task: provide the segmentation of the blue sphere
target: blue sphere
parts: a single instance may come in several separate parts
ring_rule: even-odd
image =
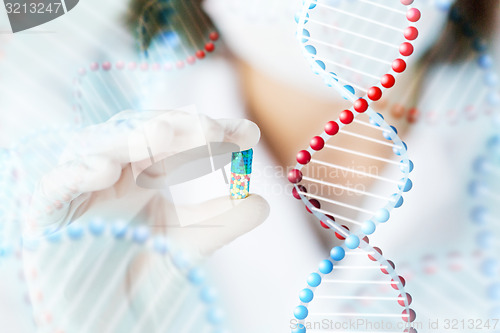
[[[201,299],[204,303],[209,304],[214,303],[217,299],[217,293],[215,289],[211,287],[205,287],[201,290],[200,297]]]
[[[354,235],[349,235],[345,240],[345,244],[347,248],[351,249],[355,249],[359,246],[360,242],[360,238]]]
[[[491,87],[498,85],[498,81],[499,82],[497,74],[493,72],[487,72],[484,77],[485,83],[487,85]]]
[[[179,45],[180,45],[181,39],[178,33],[174,31],[164,31],[157,36],[156,41],[156,42],[161,44],[165,44],[169,47],[175,47]]]
[[[379,223],[384,223],[388,221],[390,217],[389,211],[386,209],[382,208],[378,210],[377,211],[374,217]]]
[[[309,9],[314,9],[316,6],[316,0],[315,0],[311,2],[309,6]]]
[[[299,295],[299,299],[304,303],[308,303],[312,301],[314,297],[314,294],[312,290],[307,288],[306,288],[302,290]]]
[[[473,164],[473,170],[478,173],[485,173],[489,168],[489,164],[486,158],[482,156],[476,159]]]
[[[490,298],[491,299],[495,301],[500,301],[500,283],[493,283],[488,289],[488,294]]]
[[[141,226],[134,229],[132,237],[134,242],[139,243],[137,244],[142,244],[147,241],[148,237],[149,239],[150,232],[148,228],[143,226]]]
[[[355,89],[350,85],[344,85],[344,88],[350,93],[354,95],[355,93]],[[343,97],[345,98],[350,95],[348,94],[345,96]]]
[[[103,221],[99,219],[97,219],[90,222],[88,227],[91,234],[97,237],[98,236],[102,235],[105,229],[105,225]]]
[[[376,229],[376,227],[375,223],[370,220],[363,222],[362,228],[361,229],[364,234],[369,235],[373,234]]]
[[[476,180],[477,181],[472,181],[469,185],[468,191],[469,189],[469,194],[474,197],[478,197],[482,195],[484,195],[487,190],[487,186],[483,182]]]
[[[490,149],[496,151],[500,150],[500,135],[494,135],[493,137],[489,139],[487,145],[488,149]]]
[[[414,167],[414,165],[412,161],[410,160],[408,160],[408,163],[404,163],[406,162],[402,160],[401,162],[400,160],[401,165],[400,166],[400,170],[405,173],[411,173],[413,171]]]
[[[404,192],[407,192],[411,190],[413,185],[411,180],[410,179],[404,180],[406,179],[402,178],[399,183],[398,186],[398,188]]]
[[[167,240],[164,237],[160,236],[156,236],[153,242],[153,250],[160,254],[164,255],[165,254],[168,252],[169,248]]]
[[[305,29],[303,29],[303,37],[306,37],[302,39],[302,43],[306,43],[309,39],[310,35],[309,31]]]
[[[320,69],[325,70],[326,68],[326,66],[324,62],[320,60],[316,60],[315,62],[319,68],[322,68]]]
[[[308,276],[307,281],[308,285],[314,288],[319,286],[321,283],[321,276],[317,273],[312,273]]]
[[[13,247],[12,246],[4,245],[2,246],[0,246],[0,258],[2,258],[9,257],[14,251]]]
[[[474,207],[471,212],[471,218],[474,223],[480,225],[485,225],[488,219],[488,211],[485,207],[481,206],[477,206],[479,207]]]
[[[394,126],[390,126],[392,130],[392,131],[384,130],[383,133],[383,137],[388,140],[392,140],[393,135],[392,137],[393,132],[397,135],[397,130]]]
[[[319,270],[321,273],[326,275],[327,274],[331,273],[333,269],[333,264],[330,260],[324,259],[326,260],[321,261],[319,265]]]
[[[493,63],[493,61],[491,57],[488,55],[484,54],[478,57],[478,63],[480,67],[484,69],[488,69],[492,67]]]
[[[392,195],[391,198],[392,201],[396,203],[395,204],[394,208],[398,208],[402,206],[404,202],[404,200],[402,196],[396,193]]]
[[[222,323],[224,319],[224,313],[221,309],[217,308],[213,308],[208,311],[207,318],[210,323],[214,325],[218,325]]]
[[[58,243],[62,238],[62,234],[59,230],[55,229],[48,229],[44,231],[44,235],[50,243]]]
[[[124,238],[126,236],[128,229],[125,223],[123,222],[117,222],[112,226],[111,230],[114,237],[118,239]]]
[[[398,146],[393,147],[393,150],[394,154],[398,155],[399,156],[405,151],[407,150],[407,146],[405,142],[402,142],[402,147]]]
[[[191,283],[195,285],[201,285],[205,280],[206,275],[205,274],[203,270],[199,268],[192,268],[188,273],[188,278]]]
[[[338,246],[334,247],[333,247],[330,252],[330,256],[333,260],[337,261],[341,261],[345,256],[345,251],[342,247]]]
[[[73,223],[67,227],[67,233],[70,238],[74,240],[77,240],[82,238],[84,233],[84,231],[83,227],[77,224]]]
[[[178,253],[174,255],[172,259],[174,264],[177,268],[182,269],[186,268],[189,264],[188,258],[182,253]]]
[[[316,48],[314,46],[310,45],[306,45],[305,48],[305,49],[309,54],[316,55],[317,53]]]
[[[297,12],[294,17],[296,23],[298,24],[300,20],[300,17],[301,13],[299,12]]]
[[[481,270],[483,274],[489,277],[494,277],[498,275],[500,266],[498,260],[491,258],[487,258],[481,265]]]
[[[296,327],[292,328],[292,333],[306,333],[306,329],[304,325],[299,323],[299,324],[296,325]]]
[[[308,310],[305,306],[301,305],[300,305],[295,308],[294,313],[295,318],[299,320],[303,320],[303,319],[307,318],[308,314]]]

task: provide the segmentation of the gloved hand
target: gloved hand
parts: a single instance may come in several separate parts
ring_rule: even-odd
[[[105,123],[88,128],[74,137],[61,157],[59,166],[43,177],[32,198],[32,206],[24,233],[27,238],[35,238],[48,229],[89,225],[98,216],[105,224],[120,220],[134,227],[145,223],[151,232],[164,234],[196,259],[207,255],[254,228],[264,221],[269,212],[268,203],[261,197],[254,194],[243,200],[231,200],[229,195],[186,207],[175,207],[161,192],[160,188],[168,175],[151,166],[152,160],[160,161],[212,142],[232,143],[244,150],[253,146],[259,141],[260,131],[255,124],[247,120],[215,120],[181,111],[135,113],[131,111],[123,111]],[[118,241],[109,236],[88,240],[70,241],[40,247],[33,251],[25,251],[24,256],[27,275],[35,274],[37,278],[28,280],[37,320],[43,323],[40,332],[55,332],[59,329],[67,333],[78,332],[151,332],[176,330],[165,317],[167,313],[175,311],[174,319],[186,315],[186,311],[172,308],[176,301],[200,303],[198,296],[188,301],[185,295],[192,287],[182,270],[170,260],[147,253],[131,241]],[[181,227],[175,217],[175,210],[188,209],[194,220],[201,222]],[[140,176],[146,184],[159,185],[144,189],[135,183]],[[181,326],[198,322],[188,317],[181,319]],[[177,159],[177,166],[184,167]]]
[[[259,141],[260,131],[255,124],[247,120],[216,120],[182,111],[161,111],[137,113],[132,111],[125,111],[118,114],[105,123],[90,127],[75,137],[61,157],[60,165],[42,179],[33,196],[32,209],[25,234],[39,233],[49,227],[58,228],[69,224],[76,219],[83,220],[97,216],[103,219],[132,221],[137,218],[143,223],[160,228],[171,238],[177,239],[191,251],[202,256],[209,254],[262,223],[268,215],[269,207],[263,198],[254,194],[243,200],[233,200],[226,196],[195,205],[184,207],[175,207],[161,195],[159,189],[147,189],[137,186],[136,179],[139,173],[149,165],[151,157],[156,161],[213,142],[233,143],[243,150],[251,148]],[[188,210],[194,221],[203,221],[181,228],[170,220],[175,220],[175,210]],[[155,174],[142,175],[153,182],[165,175]],[[207,235],[207,226],[213,226]]]

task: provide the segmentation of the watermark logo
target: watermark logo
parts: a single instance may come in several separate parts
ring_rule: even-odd
[[[14,33],[30,29],[39,26],[55,19],[65,14],[74,8],[78,4],[79,0],[4,0],[4,3],[12,31]]]

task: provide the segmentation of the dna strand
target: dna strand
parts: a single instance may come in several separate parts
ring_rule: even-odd
[[[488,254],[481,249],[469,251],[462,248],[458,250],[453,250],[440,254],[423,254],[419,259],[402,262],[399,268],[412,288],[415,297],[414,306],[419,308],[419,318],[418,329],[435,330],[452,329],[459,332],[470,332],[482,330],[498,332],[498,312],[494,311],[494,300],[484,296],[488,293],[489,281],[481,271]]]
[[[25,239],[23,247],[24,263],[34,307],[36,321],[40,332],[87,332],[91,331],[112,332],[176,331],[181,332],[218,332],[223,326],[223,312],[217,305],[217,292],[208,283],[204,270],[196,265],[164,237],[156,231],[141,225],[132,226],[120,221],[112,222],[99,219],[93,219],[89,222],[76,221],[68,227],[60,230],[50,230],[40,239]]]
[[[0,183],[2,187],[0,207],[2,214],[0,222],[0,244],[6,248],[17,249],[22,236],[23,223],[27,220],[27,215],[30,209],[33,193],[42,176],[51,170],[56,164],[64,148],[64,144],[74,135],[75,128],[71,126],[56,126],[40,129],[25,137],[4,151],[2,155],[2,167],[0,171]],[[42,208],[46,212],[51,212],[57,210],[62,201],[54,200]],[[60,200],[66,195],[61,193]]]
[[[413,164],[408,158],[406,145],[399,137],[396,128],[386,123],[382,115],[374,111],[370,106],[372,102],[380,100],[385,90],[395,86],[397,75],[405,71],[407,67],[407,58],[413,54],[414,48],[411,42],[417,38],[418,31],[414,24],[420,19],[420,11],[412,6],[413,1],[394,1],[390,4],[367,0],[355,1],[306,1],[298,18],[297,37],[314,72],[320,76],[328,86],[334,87],[347,101],[337,120],[326,122],[323,133],[312,138],[308,148],[297,153],[297,165],[288,174],[289,181],[294,184],[293,196],[304,203],[308,212],[314,215],[326,229],[332,229],[343,244],[332,249],[329,259],[320,265],[319,273],[314,273],[321,279],[321,274],[330,274],[345,255],[359,248],[372,255],[378,266],[382,265],[397,287],[404,310],[403,314],[398,314],[409,324],[406,329],[414,331],[410,324],[417,316],[409,307],[410,299],[404,289],[404,280],[394,272],[395,265],[382,257],[381,252],[374,253],[364,237],[374,233],[378,225],[389,221],[391,209],[400,207],[403,203],[403,193],[409,191],[413,185],[408,175],[413,169]],[[307,325],[303,320],[308,316],[307,303],[301,298],[301,304],[295,309],[294,316],[300,323],[294,332],[306,333]],[[358,170],[362,165],[371,165],[376,171]],[[362,318],[367,313],[354,311],[350,316]],[[378,180],[374,191],[367,191],[366,187]],[[384,317],[384,313],[371,313],[375,317]],[[366,295],[380,301],[387,298]],[[352,24],[345,23],[345,17],[349,17]],[[381,17],[385,17],[384,22],[377,21]],[[321,271],[324,264],[329,268]]]
[[[381,248],[369,246],[368,236],[360,241],[347,241],[344,245],[335,247],[331,250],[330,257],[320,262],[317,271],[310,274],[307,279],[307,287],[300,292],[299,297],[301,304],[295,308],[294,313],[296,321],[292,322],[292,333],[298,333],[328,331],[357,331],[412,332],[416,332],[411,323],[416,319],[416,312],[409,307],[412,303],[412,296],[405,291],[406,282],[404,278],[396,274],[394,262],[383,258]],[[400,318],[396,323],[390,320],[395,318]],[[356,272],[356,278],[352,277],[352,271]],[[326,318],[329,323],[325,325]],[[352,324],[353,319],[357,324]],[[380,320],[387,321],[385,324]]]
[[[294,185],[293,195],[304,202],[307,209],[326,225],[343,235],[348,237],[347,228],[354,234],[361,230],[366,235],[372,234],[378,224],[384,223],[390,218],[390,210],[403,205],[402,193],[409,191],[413,185],[408,176],[413,168],[413,163],[408,159],[406,145],[399,137],[395,128],[388,125],[381,116],[370,108],[368,100],[378,100],[382,94],[382,89],[394,86],[396,73],[405,71],[406,63],[403,59],[398,58],[392,62],[359,53],[354,49],[347,49],[319,39],[313,33],[314,24],[321,29],[325,26],[332,31],[345,32],[344,28],[323,23],[325,11],[347,15],[362,19],[357,13],[367,13],[373,9],[387,12],[390,21],[390,14],[405,18],[402,24],[407,24],[406,14],[411,22],[418,21],[420,14],[416,8],[410,8],[407,12],[369,1],[357,1],[355,6],[358,12],[345,11],[343,5],[353,6],[354,2],[340,2],[338,7],[329,6],[324,3],[314,1],[305,3],[298,27],[300,41],[314,70],[330,85],[338,89],[353,105],[341,112],[337,120],[327,122],[322,134],[311,139],[309,149],[298,152],[296,168],[289,172],[288,178]],[[369,192],[333,182],[336,172],[357,175],[362,178],[379,180],[390,184],[388,194],[383,195]],[[363,72],[359,68],[369,65],[363,62],[357,67],[349,67],[335,62],[334,53],[328,53],[330,48],[346,53],[356,55],[368,61],[379,63],[379,67],[383,74],[377,76]],[[330,197],[324,197],[325,187],[330,195],[331,188],[357,195],[359,200],[361,196],[380,201],[377,210],[367,210]],[[348,161],[354,165],[367,161],[371,163],[380,162],[392,167],[391,178],[354,169],[351,165],[331,163],[332,155],[337,160],[341,160],[341,154],[349,155]],[[418,30],[410,24],[405,30],[384,24],[380,27],[389,31],[389,35],[399,40],[403,32],[407,39],[413,40],[418,36]],[[373,44],[389,48],[388,44],[400,51],[403,57],[411,55],[414,47],[408,42],[404,42],[399,46],[375,38]],[[365,89],[359,84],[352,83],[348,78],[363,73],[365,80],[371,80],[371,87]],[[326,64],[336,64],[343,74],[332,74]],[[346,215],[332,213],[332,205],[345,209]],[[366,98],[355,96],[355,89],[367,94]],[[366,18],[368,25],[379,25],[378,23]],[[319,166],[323,167],[326,177],[321,177]],[[339,224],[338,220],[345,221],[347,229]],[[374,38],[362,36],[358,39],[367,40]],[[391,73],[387,73],[387,65],[392,66]],[[320,52],[322,46],[327,48],[324,54]],[[396,155],[395,159],[386,158],[387,155]],[[346,139],[360,140],[355,144]],[[370,152],[380,150],[378,156]],[[324,188],[310,186],[314,184],[324,186]],[[402,1],[406,6],[411,2]],[[355,184],[363,184],[358,179]],[[362,49],[368,50],[365,44]],[[381,77],[381,82],[375,82]],[[350,160],[353,156],[359,158]]]
[[[448,13],[448,24],[445,31],[458,30],[461,35],[465,37],[465,46],[458,41],[450,45],[445,56],[436,47],[423,57],[422,64],[415,75],[415,79],[409,85],[407,91],[398,102],[390,103],[383,99],[375,103],[376,107],[388,110],[394,119],[404,119],[410,123],[423,122],[430,125],[436,125],[440,123],[454,125],[462,121],[472,121],[481,116],[489,116],[494,114],[495,107],[500,104],[498,77],[494,69],[492,58],[488,51],[488,41],[477,33],[465,17],[463,9],[456,6],[448,8],[436,3],[437,9]],[[462,49],[467,49],[471,54],[461,61],[459,57]],[[418,108],[411,96],[419,90]],[[438,40],[438,45],[450,42]],[[467,82],[466,87],[461,84],[465,78]]]
[[[163,67],[159,64],[152,64],[133,60],[128,62],[122,61],[114,61],[94,62],[85,67],[80,68],[77,75],[74,80],[74,102],[73,107],[75,123],[79,126],[84,126],[105,121],[119,112],[127,109],[138,110],[142,110],[142,104],[147,95],[146,87],[144,87],[143,83],[153,80],[159,80],[165,77],[165,73],[172,71],[171,67]]]
[[[203,13],[197,1],[161,0],[163,1],[149,1],[144,8],[140,19],[138,32],[141,50],[141,54],[147,58],[151,63],[158,63],[167,68],[177,67],[182,68],[206,57],[207,53],[212,53],[215,49],[214,42],[218,40],[219,36],[207,15]]]
[[[500,264],[497,258],[499,247],[498,237],[500,229],[498,221],[498,201],[500,197],[498,191],[499,186],[498,177],[500,158],[500,135],[494,134],[487,142],[482,154],[475,159],[473,164],[474,178],[470,183],[469,188],[469,192],[473,201],[473,206],[471,210],[471,219],[477,230],[475,239],[477,247],[485,253],[485,255],[478,270],[482,273],[483,277],[487,282],[488,288],[483,294],[485,299],[490,300],[491,305],[489,310],[491,318],[497,318],[500,314]],[[498,327],[496,331],[500,330]]]

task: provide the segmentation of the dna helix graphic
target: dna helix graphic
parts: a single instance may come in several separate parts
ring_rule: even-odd
[[[217,291],[208,284],[207,275],[202,268],[192,262],[189,257],[158,232],[143,225],[128,225],[119,220],[114,222],[95,218],[88,222],[76,221],[67,228],[55,231],[48,230],[42,238],[25,240],[23,246],[23,258],[37,325],[41,332],[87,332],[91,330],[110,332],[156,330],[175,330],[181,332],[222,332],[224,315],[217,303]]]
[[[499,182],[500,144],[500,138],[495,128],[495,133],[487,141],[482,153],[476,157],[473,163],[473,180],[470,182],[468,191],[473,203],[470,215],[470,219],[476,228],[475,241],[477,248],[484,252],[484,256],[478,269],[486,281],[488,287],[486,291],[482,293],[482,297],[485,301],[488,300],[489,307],[488,311],[491,318],[497,318],[500,313],[500,264],[497,258],[499,247],[498,237],[500,230],[500,225],[498,219]],[[496,333],[500,328],[497,328]]]
[[[314,73],[319,75],[327,85],[334,88],[347,101],[337,120],[326,122],[323,133],[312,138],[308,148],[297,153],[297,165],[288,175],[289,181],[294,184],[293,196],[304,203],[308,212],[313,214],[325,228],[332,229],[343,244],[332,248],[329,258],[320,263],[318,271],[309,276],[308,285],[300,294],[300,305],[295,308],[294,317],[298,322],[291,332],[302,333],[328,328],[317,328],[306,320],[310,314],[330,319],[400,317],[406,325],[400,329],[415,332],[411,325],[417,316],[410,306],[412,298],[405,290],[405,279],[396,273],[394,263],[384,258],[380,249],[371,247],[366,236],[373,234],[378,226],[388,221],[392,210],[403,205],[403,194],[413,188],[409,175],[414,165],[408,157],[406,144],[399,137],[396,128],[387,124],[382,115],[372,109],[371,104],[381,99],[386,90],[395,86],[398,75],[406,70],[408,58],[415,52],[412,43],[419,35],[415,24],[421,17],[420,11],[412,6],[413,0],[394,1],[390,3],[367,0],[355,1],[305,1],[301,12],[297,16],[297,38]],[[336,278],[340,275],[335,271],[341,261],[346,263],[345,272],[361,269],[359,276],[368,276],[371,268],[381,269],[382,273],[372,279],[360,280],[353,283],[393,286],[398,294],[389,296],[386,289],[381,297],[376,287],[357,297],[343,293],[345,299],[357,300],[360,306],[351,312],[341,311],[331,313],[323,310],[333,308],[318,301],[335,300],[337,293],[321,288],[317,299],[315,289],[324,280],[328,285],[348,281]],[[403,311],[384,313],[364,310],[367,301],[383,302],[390,300],[403,307]],[[377,265],[358,265],[350,258],[355,253],[367,254]],[[365,189],[376,180],[383,185],[375,186],[376,193]],[[363,165],[374,166],[373,170],[361,170]],[[320,307],[310,313],[308,307]]]

